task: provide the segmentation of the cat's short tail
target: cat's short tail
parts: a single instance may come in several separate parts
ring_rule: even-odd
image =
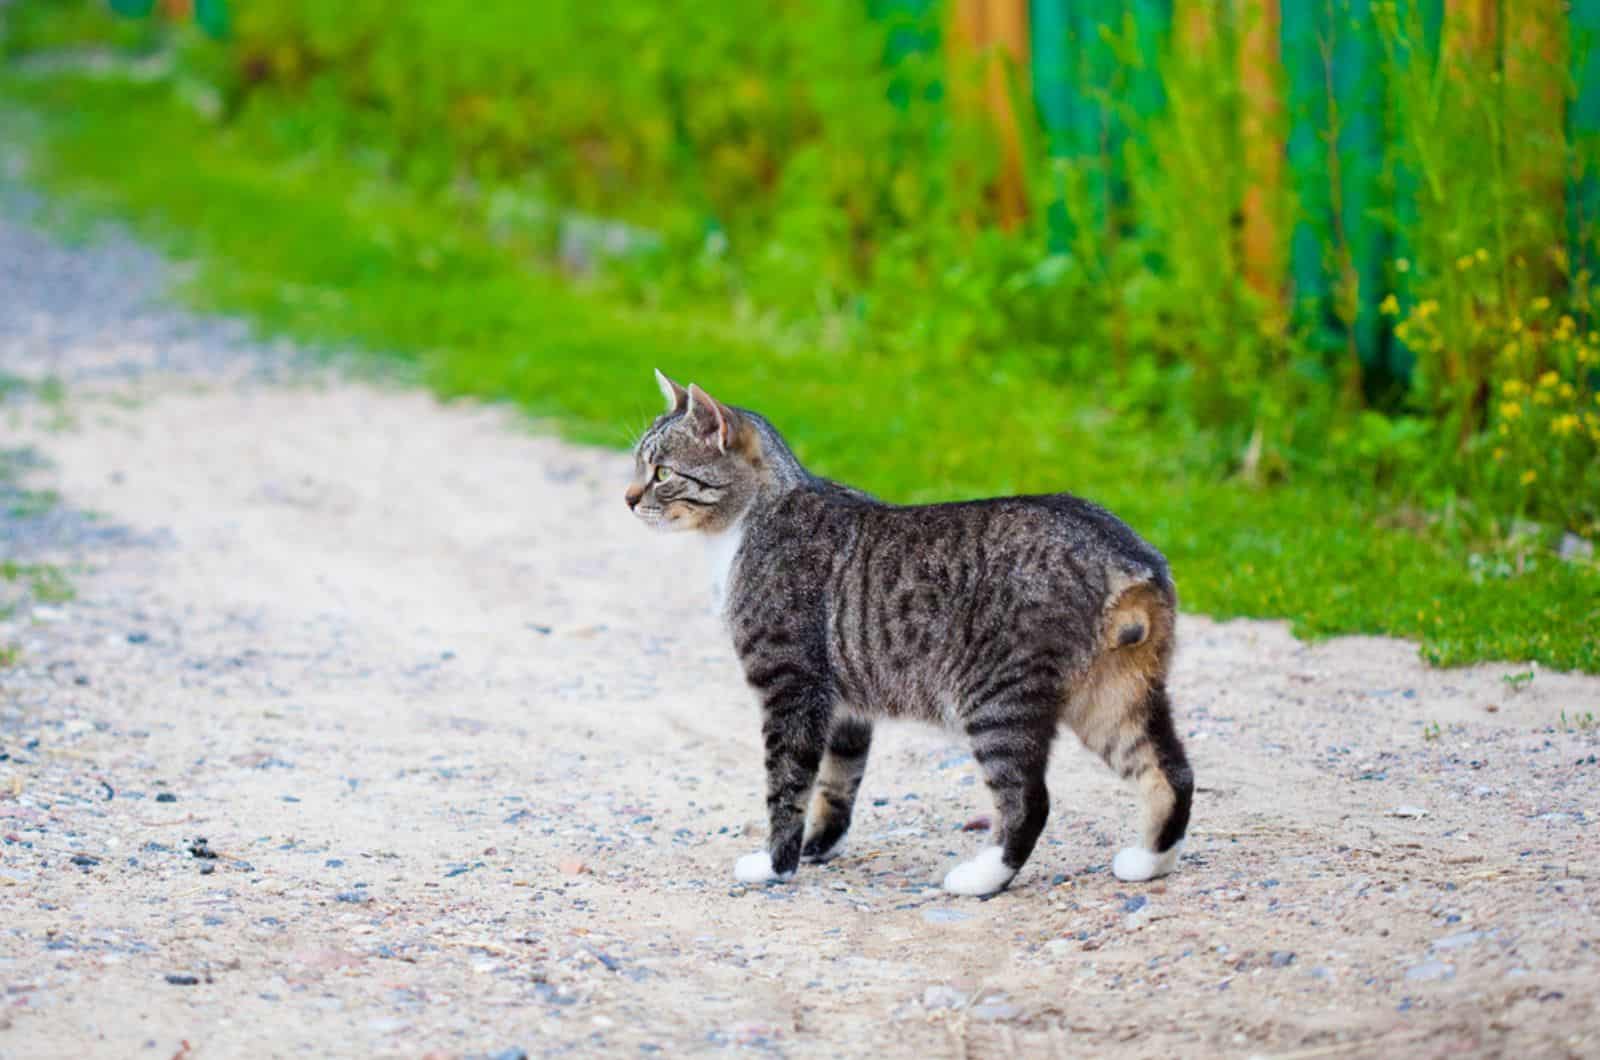
[[[1173,721],[1166,685],[1174,647],[1176,595],[1164,571],[1143,577],[1131,576],[1115,587],[1105,609],[1097,656],[1068,693],[1064,717],[1085,745],[1100,755],[1115,772],[1138,786],[1142,800],[1141,846],[1122,851],[1112,869],[1123,879],[1147,879],[1170,871],[1187,828],[1194,784],[1193,775]]]

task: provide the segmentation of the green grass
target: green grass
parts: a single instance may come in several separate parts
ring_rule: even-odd
[[[37,603],[51,604],[67,602],[74,598],[74,590],[62,572],[54,566],[38,564],[20,564],[9,560],[0,562],[0,582],[9,583],[20,586]]]
[[[64,603],[74,598],[74,588],[59,567],[46,564],[21,563],[9,558],[0,559],[0,620],[11,619],[19,613],[26,615],[34,605]],[[37,516],[54,507],[58,499],[53,493],[28,490],[17,485],[20,468],[28,459],[27,451],[0,449],[0,532],[7,519],[21,519]],[[14,665],[18,657],[18,648],[0,642],[0,668]],[[7,539],[0,533],[0,545]]]
[[[811,467],[896,501],[923,501],[1008,492],[1070,490],[1110,505],[1169,555],[1187,609],[1213,615],[1288,618],[1297,634],[1380,633],[1416,639],[1428,659],[1446,665],[1489,659],[1533,660],[1549,668],[1600,671],[1600,569],[1560,561],[1541,547],[1495,558],[1434,524],[1392,512],[1366,492],[1305,480],[1269,489],[1213,477],[1187,456],[1198,442],[1161,421],[1117,417],[1092,393],[1047,385],[1019,375],[909,372],[890,358],[763,347],[715,315],[631,310],[538,271],[441,206],[417,199],[371,176],[370,168],[336,158],[281,155],[245,126],[211,126],[174,101],[171,88],[67,79],[22,82],[0,79],[0,96],[30,112],[41,131],[36,174],[73,207],[129,220],[139,232],[199,266],[183,293],[198,307],[245,313],[267,333],[382,352],[443,394],[510,400],[581,440],[623,447],[657,410],[651,368],[700,383],[723,400],[760,409],[782,428]]]

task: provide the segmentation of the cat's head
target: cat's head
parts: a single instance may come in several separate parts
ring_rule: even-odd
[[[635,445],[635,475],[624,496],[631,510],[646,524],[661,530],[719,532],[735,524],[758,493],[764,480],[761,435],[750,416],[720,403],[693,383],[686,390],[657,370],[655,377],[668,406]]]

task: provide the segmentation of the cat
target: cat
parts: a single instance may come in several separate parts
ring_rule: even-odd
[[[694,384],[686,389],[656,372],[667,407],[635,446],[635,474],[624,497],[635,516],[654,529],[700,533],[707,545],[714,593],[746,678],[761,703],[769,828],[767,847],[737,860],[734,876],[748,885],[790,880],[801,861],[822,862],[840,852],[866,765],[875,719],[920,719],[964,732],[996,804],[995,842],[945,875],[942,886],[955,894],[985,896],[1005,889],[1029,858],[1050,811],[1045,766],[1062,722],[1124,779],[1135,782],[1142,801],[1141,842],[1116,854],[1111,871],[1122,881],[1149,881],[1174,869],[1188,824],[1194,782],[1174,721],[1165,683],[1174,647],[1176,591],[1164,557],[1109,511],[1066,493],[899,507],[807,472],[772,424],[755,412],[722,404]]]

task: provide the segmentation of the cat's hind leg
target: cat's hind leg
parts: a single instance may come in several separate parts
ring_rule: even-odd
[[[841,715],[834,720],[808,809],[802,851],[802,859],[809,862],[824,862],[839,854],[851,823],[854,805],[866,766],[872,737],[872,725],[868,721]]]
[[[1049,795],[1044,778],[1055,729],[1055,718],[1046,697],[986,703],[966,718],[965,729],[998,811],[996,843],[950,871],[943,880],[944,889],[955,894],[986,896],[1005,888],[1031,855],[1049,814]]]
[[[1119,879],[1136,883],[1166,875],[1175,867],[1189,821],[1194,784],[1193,774],[1173,722],[1171,707],[1164,680],[1155,680],[1134,690],[1130,701],[1123,704],[1105,704],[1102,709],[1115,710],[1115,716],[1102,717],[1100,725],[1086,725],[1078,731],[1085,743],[1098,753],[1119,776],[1137,785],[1141,804],[1140,845],[1121,850],[1112,861],[1112,873]]]
[[[1175,729],[1164,681],[1151,684],[1132,720],[1138,729],[1117,749],[1112,763],[1122,777],[1136,782],[1141,798],[1141,846],[1121,850],[1112,862],[1112,873],[1124,881],[1143,881],[1166,875],[1176,866],[1189,821],[1194,783],[1192,770]]]
[[[1175,867],[1189,820],[1194,785],[1193,774],[1173,720],[1166,682],[1174,645],[1175,607],[1169,588],[1140,582],[1123,592],[1108,609],[1099,658],[1076,683],[1067,701],[1065,717],[1079,738],[1125,780],[1136,784],[1141,802],[1140,844],[1120,851],[1112,861],[1113,874],[1124,881],[1144,881],[1166,875]]]

